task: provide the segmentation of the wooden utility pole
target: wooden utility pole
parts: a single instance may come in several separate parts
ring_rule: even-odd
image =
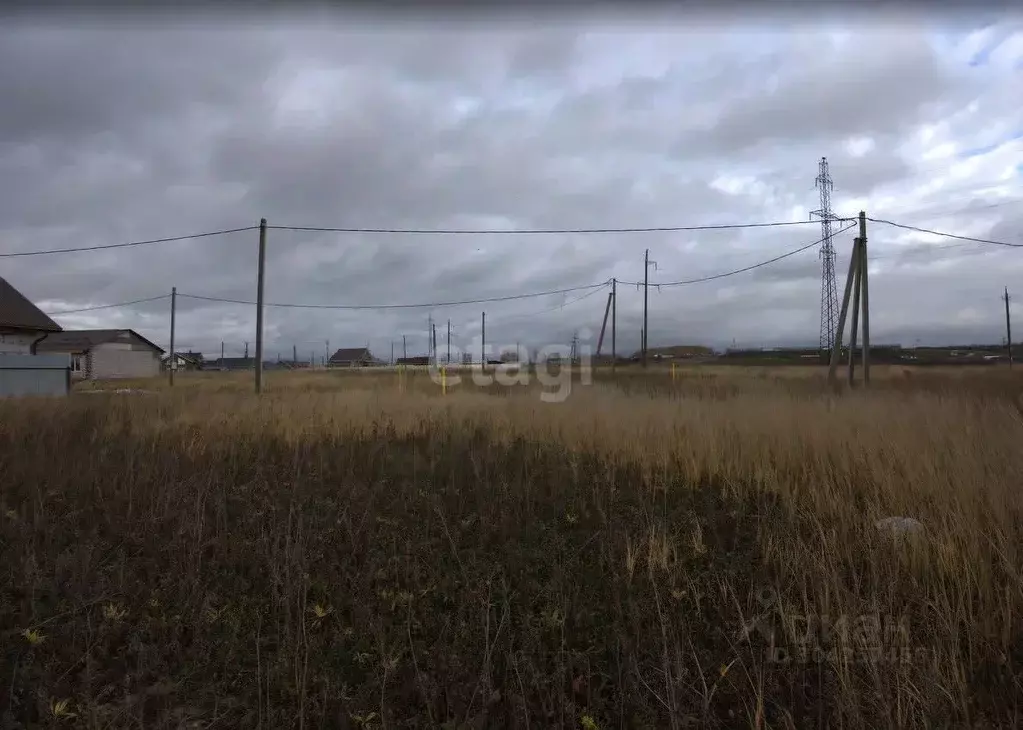
[[[861,295],[862,305],[862,348],[863,384],[865,388],[869,386],[870,380],[870,337],[868,267],[866,214],[861,210],[859,214],[860,262],[860,282],[862,289]]]
[[[297,345],[293,345],[293,364],[297,364]]]
[[[437,348],[437,340],[436,325],[434,322],[432,325],[432,341],[434,361],[435,366],[439,364],[439,354]]]
[[[394,343],[395,342],[391,341],[391,347],[390,364],[393,365],[394,363]]]
[[[260,222],[259,234],[257,282],[257,307],[256,338],[255,391],[258,395],[262,391],[263,327],[264,290],[265,274],[265,258],[267,223],[264,217]]]
[[[602,348],[602,344],[604,340],[605,332],[612,302],[613,295],[609,293],[601,328],[597,347],[596,354],[599,358]]]
[[[611,332],[612,354],[612,369],[615,370],[617,358],[616,341],[616,328],[617,318],[616,314],[617,304],[617,278],[612,278],[612,327]]]
[[[249,343],[247,340],[244,344],[244,358],[247,359],[249,358]]]
[[[648,347],[648,294],[649,284],[648,277],[649,269],[651,265],[657,270],[657,261],[649,261],[649,248],[645,253],[644,276],[643,288],[644,292],[643,325],[641,336],[642,359],[643,367],[647,367],[648,359],[647,355]]]
[[[869,385],[870,358],[869,307],[868,262],[866,240],[866,214],[861,211],[859,215],[859,235],[855,238],[838,322],[828,370],[828,383],[835,384],[837,367],[841,357],[842,338],[851,298],[853,303],[853,313],[851,326],[848,369],[849,385],[853,385],[855,351],[859,318],[862,308],[862,359],[864,388]]]
[[[854,240],[853,249],[847,275],[839,318],[836,330],[829,364],[828,377],[829,384],[835,384],[836,373],[841,355],[842,340],[853,284],[860,261],[859,248],[859,237]]]
[[[855,351],[857,343],[857,334],[860,304],[862,269],[862,259],[860,258],[857,263],[854,275],[852,299],[852,313],[850,329],[847,378],[849,387],[854,387],[855,367]],[[858,256],[863,244],[856,244],[854,248],[854,256]]]
[[[175,342],[176,295],[176,287],[172,287],[171,302],[170,342],[170,357],[168,361],[169,381],[170,386],[174,386],[174,375],[176,367]]]
[[[450,365],[451,361],[451,326],[450,319],[448,319],[447,324],[447,341],[446,364]]]
[[[221,346],[221,364],[223,367],[223,362],[225,354],[225,345],[224,341],[222,341]]]
[[[481,370],[485,372],[486,366],[486,331],[485,327],[486,321],[486,316],[485,311],[482,312],[481,329]]]
[[[1009,367],[1012,370],[1013,364],[1010,310],[1009,303],[1010,299],[1006,285],[1004,293],[1005,309],[1006,331],[1006,342]]]
[[[402,349],[403,359],[407,359],[407,346],[406,335],[403,335],[403,342]]]
[[[649,261],[649,249],[646,249],[644,263],[644,296],[643,325],[641,337],[642,365],[645,369],[647,366],[647,337],[648,315],[648,283]]]

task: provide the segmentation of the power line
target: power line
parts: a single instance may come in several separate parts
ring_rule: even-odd
[[[909,217],[927,219],[936,219],[949,218],[968,213],[993,209],[1010,205],[1017,205],[1023,203],[1023,198],[1003,198],[997,202],[989,203],[969,204],[962,207],[950,209],[946,203],[933,203],[914,207],[894,209],[898,217]],[[885,211],[889,210],[886,206]]]
[[[561,303],[553,307],[546,308],[538,311],[518,314],[513,314],[493,317],[494,321],[503,322],[529,317],[535,317],[555,311],[560,310],[584,300],[598,293],[603,289],[609,287],[610,281],[605,283],[578,297]]]
[[[475,229],[422,229],[292,226],[267,226],[268,229],[296,231],[383,234],[462,235],[512,234],[520,235],[591,234],[673,232],[781,227],[806,224],[811,221],[781,221],[775,222],[686,226],[558,229],[517,229],[497,230]],[[0,253],[0,258],[24,257],[107,250],[181,241],[258,230],[260,226],[247,226],[186,235],[133,241],[121,243],[44,250]],[[835,220],[852,220],[843,218]]]
[[[54,312],[47,312],[47,316],[57,316],[67,314],[80,313],[105,309],[114,308],[149,302],[170,298],[170,293],[158,296],[117,303],[69,310],[65,310]]]
[[[133,241],[123,243],[47,250],[0,253],[0,258],[34,256],[113,249],[179,241],[209,237],[254,230],[258,230],[258,225],[246,227],[220,230],[187,235],[154,239]]]
[[[906,250],[897,249],[878,254],[871,254],[870,261],[924,255],[932,255],[937,251],[943,251],[961,248],[972,245],[968,243],[952,243],[950,244],[937,244],[927,245],[923,248],[917,248]],[[973,248],[961,252],[958,256],[933,258],[937,261],[949,261],[964,257],[991,254],[997,249],[983,248]]]
[[[770,259],[753,264],[739,269],[699,278],[671,282],[651,283],[651,286],[660,287],[679,286],[700,283],[719,279],[747,272],[776,262],[803,252],[821,244],[824,240],[823,238],[798,248]],[[855,222],[836,232],[831,233],[832,238],[849,230],[856,226]],[[619,284],[642,286],[642,282],[634,282],[619,280]],[[835,220],[850,220],[848,219],[831,219]]]
[[[269,225],[268,229],[296,231],[383,234],[456,235],[487,235],[491,234],[516,235],[589,234],[673,232],[777,227],[799,225],[805,225],[814,221],[782,221],[776,222],[733,224],[721,224],[686,226],[563,229],[506,229],[502,230],[486,229],[420,229],[333,227],[291,226]],[[847,218],[835,218],[834,220],[844,221],[853,220]]]
[[[526,294],[455,301],[406,304],[358,305],[338,305],[264,302],[264,306],[269,307],[312,309],[343,310],[375,310],[429,308],[518,300],[605,287],[610,282],[602,282],[597,284],[559,289]],[[256,305],[255,301],[202,296],[178,293],[178,296],[197,300],[246,305]]]
[[[867,220],[874,222],[888,225],[899,228],[936,236],[951,238],[965,241],[979,243],[1011,247],[1023,247],[1023,243],[1014,243],[969,237],[902,224],[887,220],[867,217]]]

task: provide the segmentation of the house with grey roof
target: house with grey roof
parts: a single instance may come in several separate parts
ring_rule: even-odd
[[[39,343],[54,333],[62,332],[62,328],[4,279],[0,276],[0,354],[11,354],[34,355]]]
[[[3,278],[0,278],[0,397],[23,396],[66,396],[70,389],[70,376],[67,356],[38,354],[38,346],[44,339],[61,332],[61,327]]]
[[[363,367],[383,364],[381,360],[376,359],[370,352],[369,347],[361,347],[359,348],[342,348],[337,350],[328,360],[328,367]]]
[[[255,358],[249,357],[222,357],[212,361],[207,365],[206,369],[213,370],[229,371],[242,370],[255,370]]]
[[[164,350],[132,329],[95,329],[91,330],[65,330],[51,335],[40,342],[37,348],[40,353],[62,353],[70,356],[72,379],[90,379],[95,380],[154,377],[160,374]]]

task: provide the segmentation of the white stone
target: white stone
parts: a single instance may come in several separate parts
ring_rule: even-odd
[[[885,531],[898,535],[920,533],[924,531],[924,525],[919,521],[912,517],[892,516],[878,520],[874,525],[878,530]]]

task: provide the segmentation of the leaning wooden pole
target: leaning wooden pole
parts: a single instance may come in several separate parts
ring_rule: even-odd
[[[611,294],[612,298],[611,329],[611,340],[612,370],[616,371],[617,355],[617,344],[616,340],[617,320],[617,278],[612,278],[612,290]]]
[[[860,295],[862,275],[862,259],[858,258],[857,264],[853,282],[852,297],[852,307],[850,327],[847,379],[850,388],[854,387],[857,334],[861,299]],[[858,252],[854,251],[854,255],[858,256]],[[860,246],[858,250],[863,250]]]
[[[833,385],[836,381],[836,375],[841,353],[842,337],[848,312],[853,282],[860,260],[859,251],[859,239],[857,238],[854,243],[841,306],[839,319],[836,329],[829,366],[828,377],[828,383]]]
[[[600,356],[605,334],[607,323],[612,301],[612,293],[609,292],[606,306],[596,352],[596,357]]]
[[[860,259],[859,263],[860,271],[862,310],[862,350],[863,384],[865,388],[869,386],[870,380],[870,318],[868,274],[867,238],[866,215],[862,210],[859,214],[859,223]]]

